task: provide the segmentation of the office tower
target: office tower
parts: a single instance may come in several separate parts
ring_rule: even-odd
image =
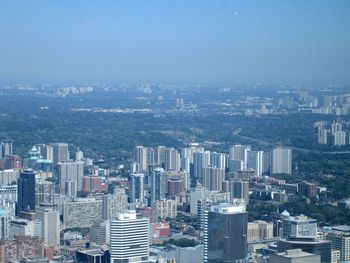
[[[23,211],[35,211],[35,175],[32,169],[26,169],[21,172],[19,177],[18,180],[18,200],[17,204],[16,215]]]
[[[56,164],[60,162],[68,162],[70,158],[69,159],[69,155],[68,144],[66,143],[54,143],[53,145],[52,143],[53,155],[53,163]]]
[[[10,217],[9,213],[5,210],[1,209],[0,212],[0,240],[7,239],[9,238],[10,234]]]
[[[346,132],[342,131],[338,131],[334,132],[334,145],[337,146],[342,146],[346,145]]]
[[[243,200],[247,203],[245,204],[249,204],[249,182],[247,181],[240,181],[230,180],[229,183],[229,191],[232,199],[245,199]]]
[[[328,142],[328,133],[327,129],[326,129],[322,127],[318,127],[318,143],[321,144],[327,144]]]
[[[217,167],[215,168],[225,169],[226,165],[226,155],[222,153],[219,153],[215,152],[210,154],[210,166]]]
[[[305,252],[300,249],[290,249],[292,250],[287,250],[284,252],[279,253],[275,254],[271,254],[269,257],[269,263],[305,263],[303,262],[312,263],[321,263],[321,260],[320,255],[317,255],[310,253]]]
[[[58,174],[58,179],[61,191],[61,193],[67,192],[65,188],[65,183],[71,181],[75,182],[76,183],[76,187],[75,192],[80,191],[82,188],[82,180],[84,173],[84,163],[82,162],[75,161],[73,162],[60,162],[57,164]]]
[[[132,174],[130,178],[130,198],[132,203],[142,203],[145,201],[144,190],[144,174],[138,173],[140,174]]]
[[[256,176],[262,176],[263,172],[263,151],[248,151],[247,154],[247,167],[248,169],[252,169],[256,171]]]
[[[222,184],[225,179],[225,170],[221,168],[217,168],[208,166],[203,168],[202,174],[203,180],[202,178],[203,184],[203,186],[207,188],[208,190],[217,191],[222,191]]]
[[[308,218],[307,216],[301,215],[300,216],[290,217],[292,216],[286,217],[288,218],[283,219],[283,226],[282,231],[284,239],[285,238],[302,238],[315,239],[317,234],[317,221],[316,219]]]
[[[205,220],[204,241],[204,262],[207,263],[221,262],[222,263],[226,262],[243,263],[247,262],[248,251],[247,250],[247,214],[245,204],[236,204],[222,203],[220,204],[211,206],[209,211],[207,211]]]
[[[350,227],[348,226],[339,226],[335,227],[332,227],[332,231],[331,231],[326,235],[326,239],[331,241],[332,243],[332,249],[335,249],[340,251],[340,261],[343,262],[350,262]]]
[[[134,149],[134,159],[138,166],[137,171],[141,172],[143,171],[147,171],[148,165],[148,148],[146,147],[140,146],[136,146]]]
[[[172,148],[166,148],[165,151],[165,157],[164,170],[167,171],[173,171],[178,172],[180,169],[180,155],[176,149]]]
[[[317,239],[317,220],[306,217],[306,216],[301,215],[295,217],[287,216],[283,219],[282,228],[282,236],[287,239],[278,240],[277,244],[277,248],[278,252],[283,252],[290,249],[301,249],[308,253],[316,254],[321,256],[321,263],[331,262],[331,241],[325,240]]]
[[[60,213],[52,208],[44,208],[36,212],[37,216],[37,218],[41,221],[42,225],[42,237],[44,241],[44,245],[47,246],[52,246],[54,247],[60,244]]]
[[[108,194],[103,196],[103,202],[102,206],[103,214],[103,220],[107,220],[115,218],[119,213],[123,213],[127,210],[128,206],[128,197],[123,188],[115,188],[113,194]]]
[[[163,168],[155,168],[151,173],[151,201],[153,202],[165,198],[166,190],[167,185],[166,184],[167,180],[166,175]]]
[[[10,156],[13,155],[13,146],[12,141],[8,141],[4,142],[0,142],[0,159],[2,159],[6,157],[6,156]]]
[[[193,176],[196,178],[201,180],[202,178],[202,176],[203,168],[210,165],[210,152],[208,151],[204,151],[206,152],[194,152],[193,155]]]
[[[288,148],[285,148],[280,147],[273,149],[272,153],[271,162],[272,174],[291,174],[292,172],[292,150]]]
[[[120,214],[117,219],[110,222],[110,245],[111,263],[125,262],[134,263],[148,263],[149,255],[149,222],[147,218],[137,218],[135,211],[129,211],[128,213]]]
[[[86,227],[91,227],[94,223],[94,222],[102,220],[102,200],[97,200],[93,198],[76,198],[70,201],[65,201],[63,204],[63,228]]]

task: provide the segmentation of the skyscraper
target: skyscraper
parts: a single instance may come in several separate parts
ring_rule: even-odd
[[[279,147],[274,149],[273,148],[271,162],[272,174],[291,174],[292,172],[292,150],[289,148],[285,148]]]
[[[147,170],[148,162],[148,148],[146,147],[140,146],[136,146],[134,149],[134,159],[137,164],[137,171],[141,172]]]
[[[250,168],[255,170],[256,172],[256,176],[262,176],[263,170],[263,151],[248,151],[247,154],[247,168]]]
[[[176,172],[180,170],[180,155],[176,149],[172,148],[166,148],[165,151],[165,158],[164,169],[167,171],[174,171]]]
[[[207,166],[208,167],[204,167],[202,172],[203,180],[203,186],[209,190],[218,191],[222,191],[222,184],[225,179],[225,170],[221,168],[219,168]]]
[[[206,211],[204,237],[204,263],[224,263],[228,262],[237,263],[243,263],[247,262],[247,218],[248,218],[245,205],[243,204],[236,204],[223,203],[211,206],[210,211]]]
[[[42,223],[42,235],[44,242],[45,246],[55,246],[59,245],[60,241],[60,220],[59,216],[60,216],[59,212],[51,208],[46,208],[41,210],[37,211],[37,217]]]
[[[26,211],[35,211],[35,175],[32,169],[26,169],[21,172],[19,177],[18,180],[18,198],[17,205],[16,214],[17,216],[19,212]]]
[[[5,158],[7,156],[13,155],[13,146],[12,141],[8,141],[4,142],[0,142],[0,159]]]
[[[249,182],[247,181],[238,181],[230,180],[229,183],[229,188],[230,194],[232,199],[245,199],[243,200],[247,203],[245,204],[249,204]]]
[[[210,151],[206,151],[204,152],[194,152],[193,155],[193,173],[194,177],[198,179],[202,179],[202,176],[203,168],[210,165]]]
[[[52,143],[53,151],[53,163],[56,164],[59,162],[68,162],[69,160],[69,155],[68,144],[66,143],[54,143],[53,145]]]
[[[144,202],[144,174],[138,173],[140,174],[132,174],[130,180],[130,193],[131,201],[132,203],[137,202]]]
[[[84,163],[79,161],[74,161],[76,162],[60,162],[57,164],[58,172],[58,176],[60,188],[62,193],[70,191],[65,191],[68,189],[65,189],[66,182],[72,181],[75,182],[76,187],[75,191],[80,191],[82,188],[82,180],[84,172]]]
[[[130,211],[127,213],[119,214],[117,219],[110,222],[110,243],[111,263],[119,263],[123,262],[128,263],[148,263],[149,253],[149,223],[148,218],[137,218],[135,211]]]
[[[167,185],[166,183],[167,181],[166,175],[163,168],[156,168],[152,171],[151,176],[151,201],[153,202],[165,198],[166,191]]]

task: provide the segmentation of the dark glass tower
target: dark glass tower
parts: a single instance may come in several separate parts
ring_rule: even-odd
[[[17,216],[19,212],[24,211],[35,211],[35,175],[32,169],[26,169],[21,172],[19,177],[18,180],[18,199],[16,211]]]
[[[244,203],[235,205],[224,203],[226,204],[213,205],[207,213],[205,225],[204,240],[205,241],[204,248],[204,262],[209,263],[240,263],[247,262],[247,214]]]

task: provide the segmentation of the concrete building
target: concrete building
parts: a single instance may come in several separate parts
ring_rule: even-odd
[[[98,245],[102,245],[109,244],[110,240],[110,222],[109,220],[105,220],[103,221],[95,222],[91,228],[90,229],[90,242],[92,242]]]
[[[203,168],[209,166],[210,164],[210,151],[205,151],[203,152],[194,152],[193,155],[193,176],[196,178],[201,180],[202,178]]]
[[[152,207],[152,208],[156,210],[160,219],[172,218],[172,219],[176,218],[177,212],[177,202],[174,200],[169,200],[163,199],[153,202]]]
[[[63,202],[63,228],[86,227],[90,227],[96,222],[102,220],[102,200],[97,200],[93,198],[75,198],[74,200]]]
[[[284,238],[289,238],[287,239],[293,238],[312,239],[316,239],[317,235],[317,221],[316,219],[308,218],[307,216],[301,215],[299,216],[292,217],[290,216],[284,219],[283,220],[282,234]]]
[[[165,151],[165,157],[164,170],[167,171],[173,171],[177,172],[180,171],[180,155],[176,149],[172,148],[166,148]]]
[[[252,169],[256,171],[256,176],[262,176],[263,172],[263,151],[248,151],[247,154],[247,167],[248,169]]]
[[[11,221],[9,213],[5,210],[1,209],[0,212],[0,240],[4,239],[8,239],[10,235],[10,221]]]
[[[265,221],[259,220],[252,222],[248,222],[248,227],[247,234],[248,242],[260,240],[270,239],[273,238],[273,223],[269,223]]]
[[[203,168],[202,173],[202,178],[203,186],[209,190],[214,191],[222,191],[222,186],[223,182],[225,179],[225,169],[207,166]]]
[[[247,145],[234,145],[229,148],[229,156],[231,160],[239,160],[243,162],[243,169],[246,169],[247,167],[248,152],[251,151],[251,146]]]
[[[137,165],[137,169],[135,169],[139,172],[147,171],[148,165],[148,148],[146,147],[140,146],[136,146],[134,149],[134,159]]]
[[[291,250],[287,250],[284,252],[279,253],[270,255],[269,263],[306,263],[304,262],[311,263],[320,263],[320,255],[311,254],[311,253],[304,252],[300,249],[293,249]]]
[[[123,188],[115,188],[114,193],[115,194],[108,194],[103,196],[103,202],[102,206],[103,214],[103,220],[107,220],[115,218],[119,213],[124,213],[128,208],[128,200],[127,202],[128,197]]]
[[[19,170],[17,169],[7,169],[9,170],[4,170],[0,171],[0,185],[2,185],[3,186],[12,184],[13,182],[17,182],[17,180],[19,176]]]
[[[231,197],[231,199],[245,199],[243,200],[247,203],[245,204],[249,204],[249,182],[247,181],[242,181],[230,180],[229,183],[229,190]]]
[[[18,193],[17,188],[18,190],[18,186],[16,185],[1,185],[0,188],[0,200],[7,200],[17,202]]]
[[[349,262],[350,260],[350,227],[348,226],[340,226],[336,227],[333,227],[331,232],[327,233],[326,238],[326,239],[331,241],[332,243],[332,248],[340,251],[340,261],[343,262]]]
[[[271,162],[272,174],[291,174],[292,172],[292,150],[289,148],[285,148],[280,147],[273,149],[272,153]]]
[[[210,154],[210,166],[215,167],[221,169],[225,169],[226,167],[226,155],[224,153],[220,153],[214,152]]]
[[[338,131],[334,132],[334,145],[337,146],[345,146],[346,144],[346,132],[344,131]]]
[[[42,225],[42,236],[44,243],[45,246],[50,246],[54,247],[59,245],[60,243],[60,213],[57,211],[51,208],[45,208],[38,210],[36,213],[37,218],[41,221]]]
[[[75,190],[75,195],[76,197],[76,192],[82,190],[82,180],[84,173],[84,162],[79,162],[74,161],[72,162],[59,162],[57,163],[58,175],[58,179],[61,191],[61,193],[65,193],[69,192],[66,188],[66,182],[75,182],[76,189],[72,191],[74,192]]]
[[[17,218],[15,218],[10,221],[10,238],[13,238],[18,235],[25,236],[29,236],[33,237],[34,235],[34,221],[32,221],[25,219]]]
[[[111,220],[110,225],[110,246],[111,262],[114,263],[120,262],[139,263],[148,263],[149,255],[149,222],[147,218],[137,218],[135,211],[130,211],[127,213],[119,214],[117,220]]]
[[[68,144],[66,143],[54,143],[53,145],[52,143],[53,159],[53,163],[56,164],[60,162],[69,162],[70,158],[69,157],[69,153]]]

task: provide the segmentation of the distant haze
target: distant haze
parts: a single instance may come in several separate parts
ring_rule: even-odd
[[[0,82],[107,82],[130,81],[156,81],[226,83],[245,82],[288,83],[329,83],[350,84],[350,1],[334,0],[296,0],[292,1],[244,0],[239,1],[191,0],[156,1],[148,0],[108,1],[86,0],[48,0],[36,1],[0,0]]]

